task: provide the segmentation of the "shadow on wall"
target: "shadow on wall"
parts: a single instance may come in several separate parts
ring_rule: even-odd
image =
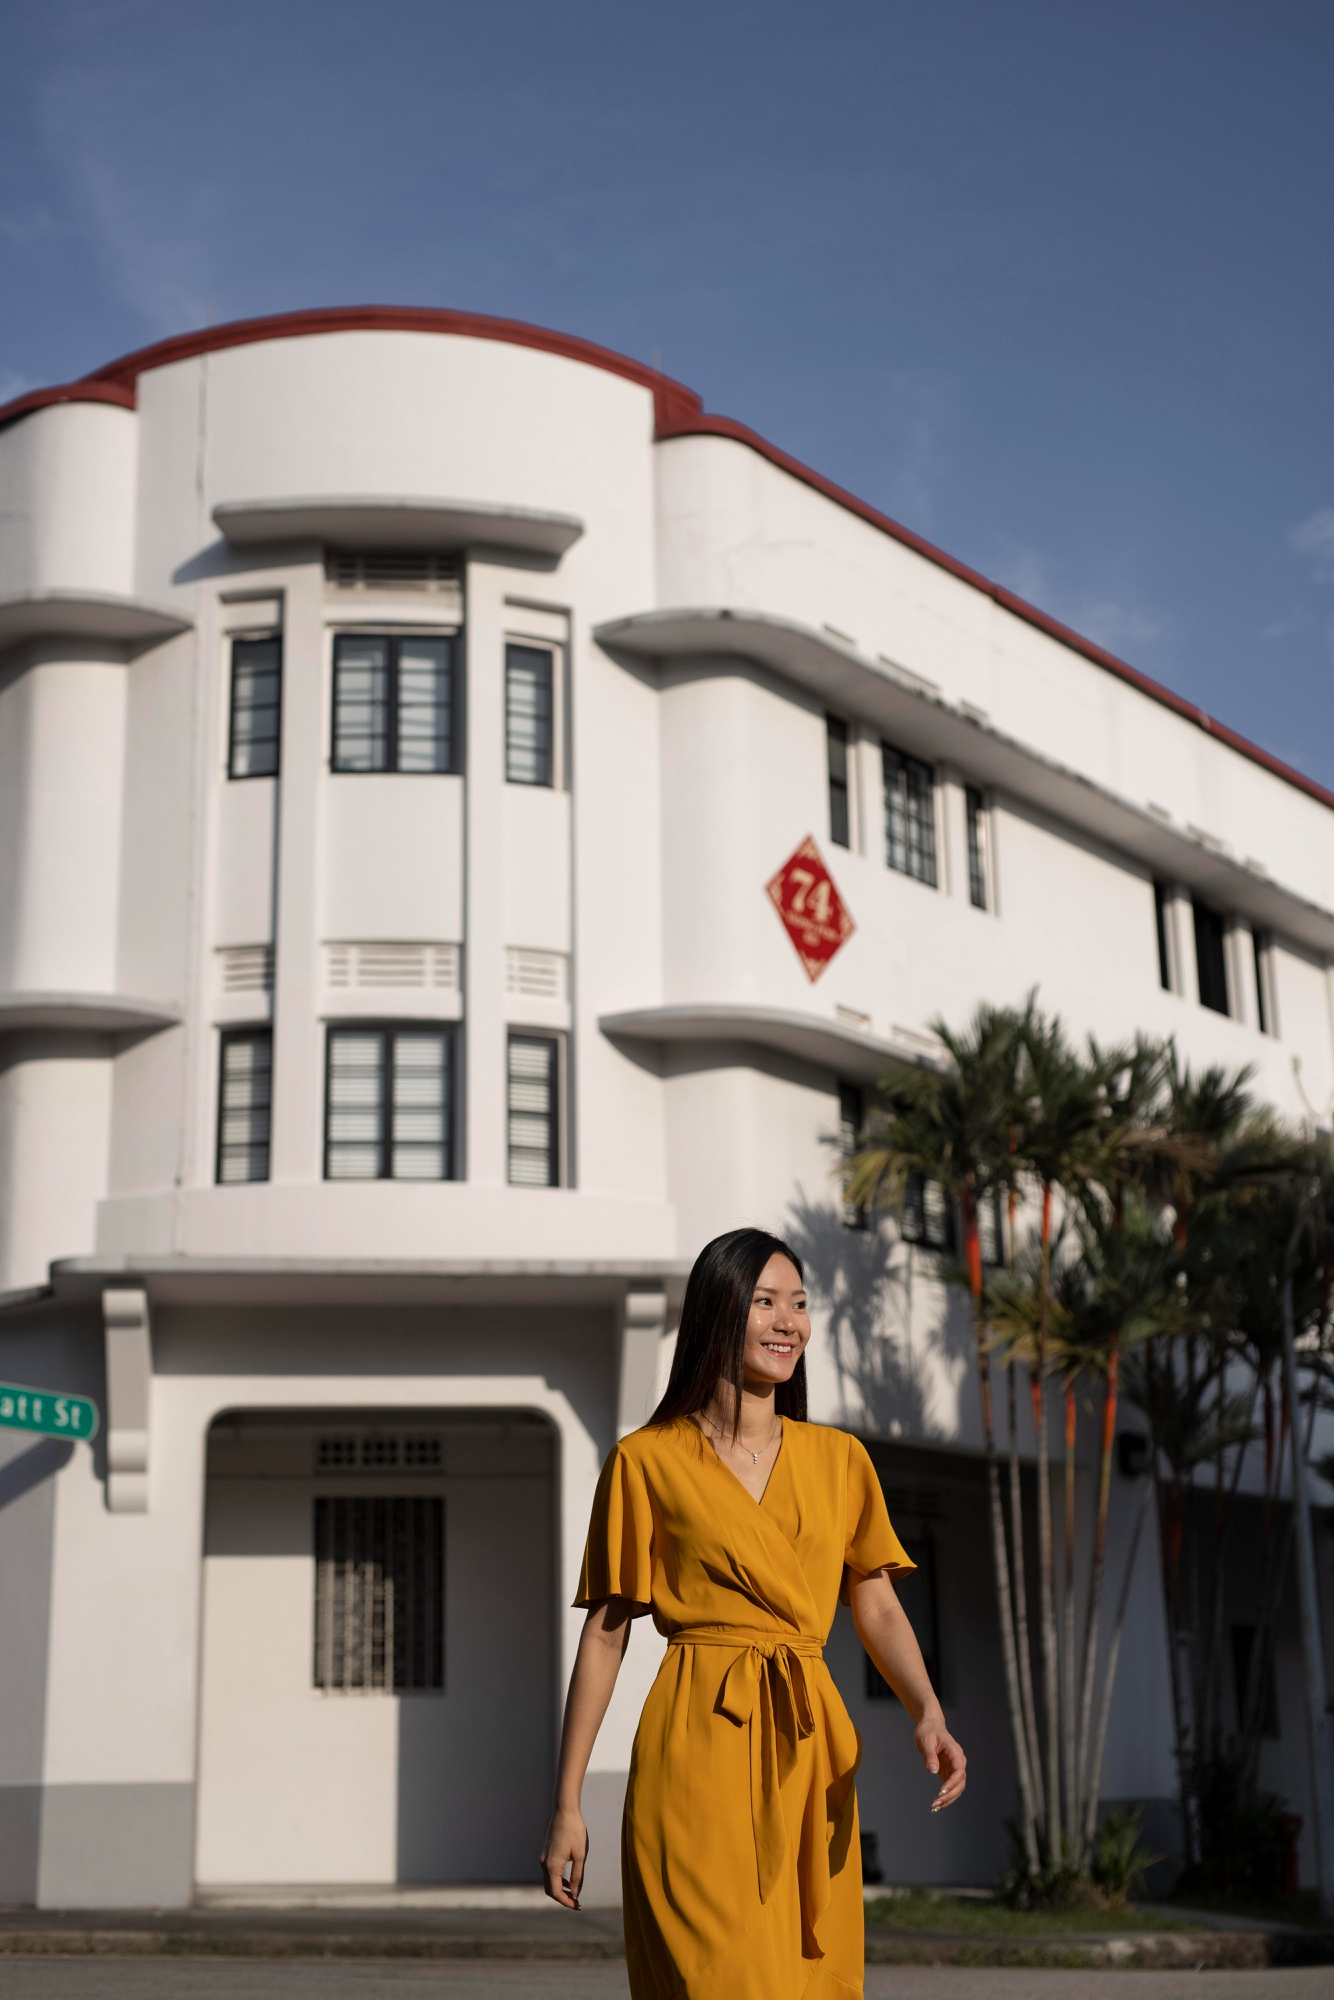
[[[942,1363],[953,1378],[972,1350],[967,1316],[954,1310],[949,1293],[930,1324],[914,1323],[914,1281],[922,1279],[913,1250],[882,1227],[849,1228],[841,1203],[814,1203],[802,1195],[791,1209],[786,1235],[802,1259],[813,1296],[828,1311],[830,1352],[838,1375],[841,1410],[847,1421],[884,1436],[931,1437],[942,1430],[929,1411],[932,1378]]]

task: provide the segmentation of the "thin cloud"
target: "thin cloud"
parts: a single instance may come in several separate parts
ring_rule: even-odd
[[[1334,581],[1334,506],[1326,506],[1315,511],[1292,530],[1290,539],[1295,550],[1310,560],[1313,574],[1317,581],[1326,582]]]

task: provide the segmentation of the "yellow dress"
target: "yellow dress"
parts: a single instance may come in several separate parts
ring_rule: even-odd
[[[628,1975],[633,2000],[824,2000],[863,1992],[863,1898],[854,1780],[862,1744],[821,1656],[847,1574],[913,1568],[890,1524],[878,1478],[863,1445],[838,1429],[784,1419],[781,1446],[762,1500],[756,1501],[689,1418],[623,1438],[604,1464],[594,1503],[577,1606],[617,1596],[648,1607],[669,1646],[642,1713],[632,1755],[622,1833],[622,1869]]]

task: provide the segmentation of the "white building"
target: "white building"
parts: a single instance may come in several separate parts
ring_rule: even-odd
[[[922,1051],[929,1019],[1038,991],[1078,1034],[1173,1033],[1190,1060],[1255,1064],[1259,1088],[1291,1115],[1331,1104],[1334,797],[639,366],[574,339],[451,313],[358,311],[212,327],[0,412],[0,1378],[92,1394],[104,1412],[94,1449],[0,1433],[0,1900],[56,1905],[169,1904],[253,1885],[532,1881],[549,1798],[558,1710],[581,1618],[568,1607],[600,1459],[651,1407],[684,1271],[706,1237],[746,1220],[792,1234],[818,1288],[814,1413],[874,1439],[899,1528],[935,1558],[918,1602],[954,1725],[975,1753],[969,1806],[928,1826],[901,1711],[870,1696],[846,1630],[830,1651],[867,1744],[862,1811],[890,1877],[959,1881],[996,1872],[1011,1784],[984,1536],[968,1331],[929,1246],[845,1227],[831,1171],[842,1117],[889,1051]],[[1107,1795],[1150,1800],[1172,1794],[1165,1659],[1148,1547],[1140,1622],[1122,1672]],[[857,927],[816,983],[809,979],[765,887],[812,836]],[[616,1894],[616,1824],[632,1726],[657,1646],[641,1624],[588,1786],[596,1897]],[[1301,1806],[1302,1725],[1294,1681],[1272,1771]]]

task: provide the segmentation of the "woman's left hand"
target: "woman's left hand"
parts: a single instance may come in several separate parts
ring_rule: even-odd
[[[940,1711],[923,1717],[914,1733],[914,1741],[929,1774],[941,1776],[942,1782],[939,1791],[929,1809],[934,1813],[950,1806],[963,1794],[966,1784],[966,1757],[961,1745],[949,1734]]]

